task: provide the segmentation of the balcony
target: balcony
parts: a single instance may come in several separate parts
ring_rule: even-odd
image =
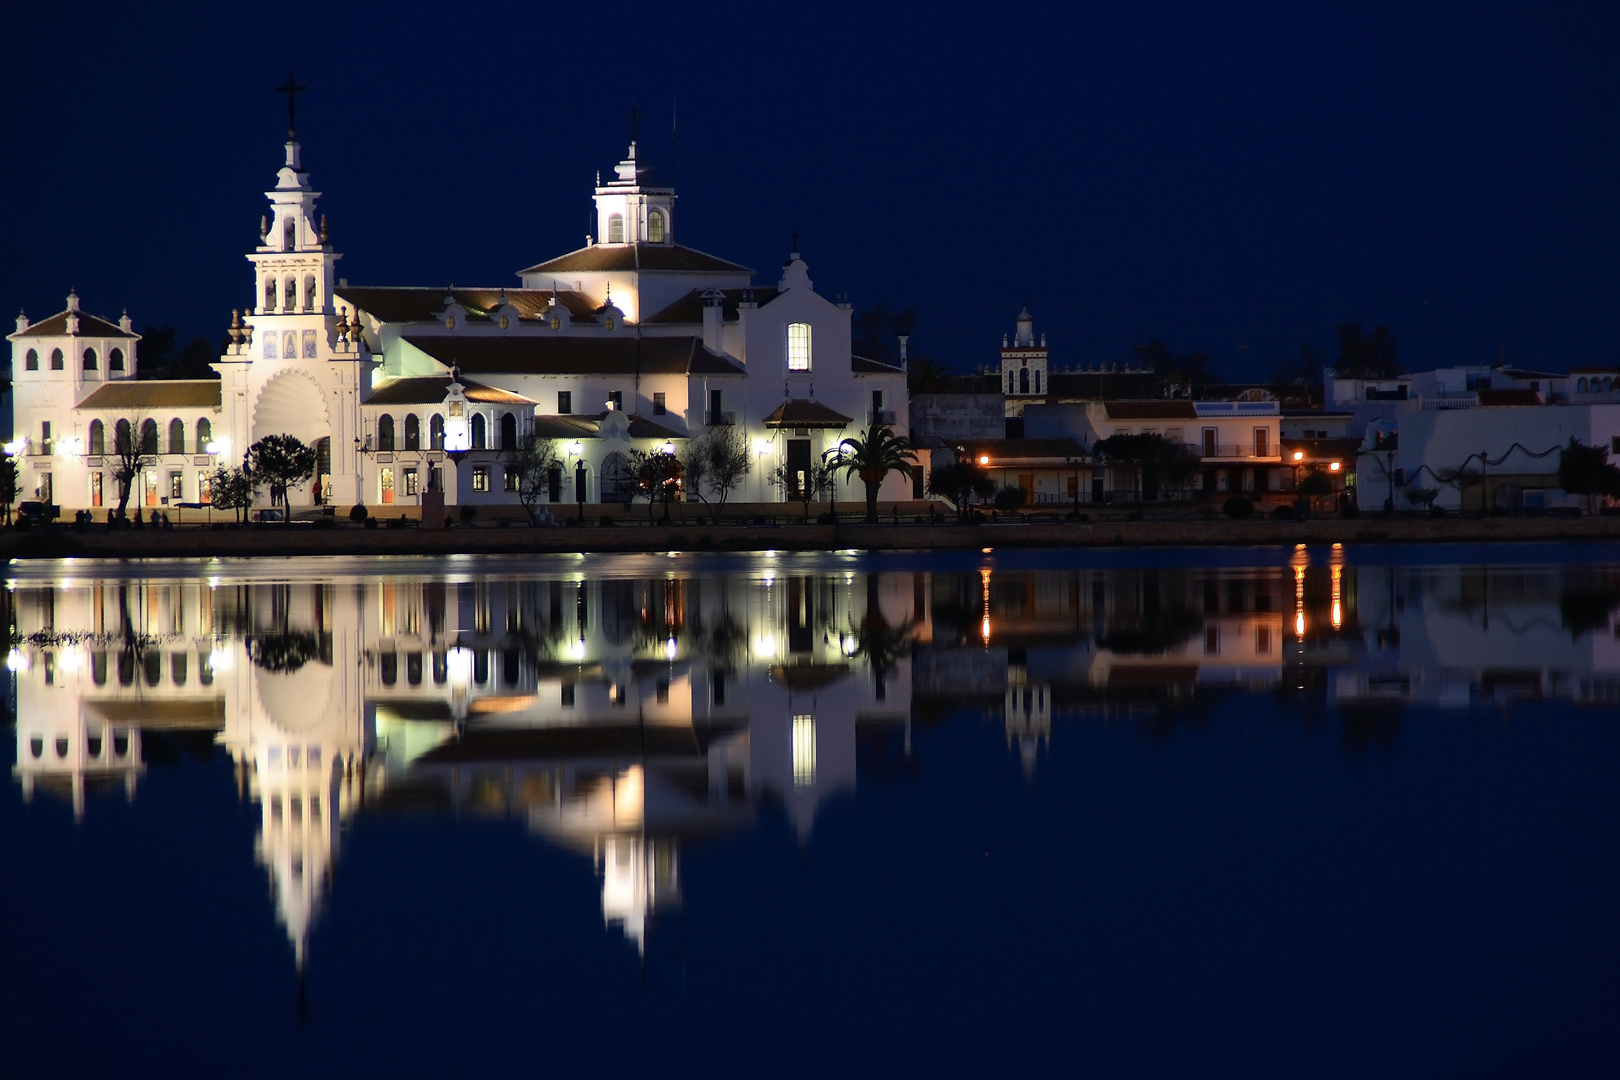
[[[1266,454],[1257,453],[1254,444],[1185,444],[1189,450],[1205,461],[1224,460],[1280,461],[1280,449],[1268,446]]]
[[[894,410],[871,410],[868,415],[868,426],[882,425],[887,426],[893,426],[896,421],[896,415]]]
[[[733,426],[736,422],[734,411],[711,411],[706,414],[706,426]]]

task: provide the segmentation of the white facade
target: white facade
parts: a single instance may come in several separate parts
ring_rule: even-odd
[[[518,504],[505,468],[511,452],[531,437],[554,440],[568,461],[554,488],[560,502],[574,503],[576,469],[584,467],[584,502],[620,501],[628,451],[679,447],[713,426],[740,426],[757,462],[733,501],[777,501],[768,477],[779,464],[809,462],[875,422],[909,429],[904,370],[850,355],[850,307],[816,294],[803,258],[793,252],[774,286],[754,287],[749,269],[676,244],[674,189],[654,185],[633,144],[613,179],[595,189],[597,217],[604,239],[522,271],[519,289],[388,289],[352,287],[335,275],[338,260],[297,142],[289,140],[254,251],[252,295],[233,321],[218,381],[134,382],[136,341],[127,317],[116,323],[84,315],[73,296],[65,312],[11,334],[17,452],[24,456],[23,490],[71,510],[118,504],[108,456],[91,452],[92,426],[99,419],[108,442],[119,419],[161,433],[130,503],[152,508],[207,501],[205,478],[217,464],[235,465],[254,440],[287,433],[318,449],[317,477],[287,496],[295,508],[317,503],[413,506],[435,485],[450,503]],[[897,474],[884,484],[884,499],[908,498],[911,486]],[[859,482],[844,480],[839,498],[864,498]],[[131,388],[98,395],[120,381]]]
[[[1579,504],[1585,500],[1567,497],[1557,484],[1559,450],[1573,439],[1620,453],[1620,405],[1614,404],[1492,407],[1405,412],[1388,421],[1375,421],[1368,431],[1357,466],[1359,507],[1363,510],[1412,509],[1405,493],[1412,490],[1438,491],[1433,505],[1448,510],[1492,508],[1513,509]]]

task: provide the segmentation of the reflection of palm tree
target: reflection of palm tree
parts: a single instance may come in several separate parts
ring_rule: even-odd
[[[259,635],[247,641],[247,650],[249,657],[255,665],[268,672],[278,674],[292,674],[319,656],[319,644],[315,633],[307,631],[286,631]]]
[[[914,635],[915,620],[908,619],[898,627],[891,626],[882,611],[878,598],[878,576],[870,573],[867,577],[867,599],[866,612],[858,626],[851,627],[856,647],[851,655],[864,657],[875,676],[881,679],[896,667],[898,663],[909,651]]]

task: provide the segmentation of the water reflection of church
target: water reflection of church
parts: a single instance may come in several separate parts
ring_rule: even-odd
[[[89,792],[108,787],[133,800],[156,739],[210,739],[230,753],[241,793],[261,811],[256,847],[300,963],[337,859],[343,826],[373,815],[423,811],[523,819],[535,833],[592,859],[601,881],[604,918],[642,947],[653,915],[679,904],[682,846],[751,821],[762,801],[778,804],[803,842],[825,800],[855,787],[858,737],[909,743],[911,717],[976,705],[999,724],[1029,777],[1058,722],[1128,723],[1161,735],[1223,695],[1247,691],[1312,696],[1386,740],[1403,705],[1472,705],[1535,694],[1613,703],[1620,699],[1620,577],[1595,570],[1356,567],[1326,548],[1269,568],[869,573],[759,559],[742,574],[677,576],[668,560],[647,556],[628,578],[604,577],[587,561],[573,574],[467,576],[434,564],[424,575],[292,582],[226,574],[208,580],[80,576],[14,582],[10,589],[17,776],[23,798],[57,792],[82,816]]]

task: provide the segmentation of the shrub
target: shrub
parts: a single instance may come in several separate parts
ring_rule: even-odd
[[[603,513],[599,518],[598,525],[604,527],[617,526],[617,519],[611,514]]]
[[[1295,507],[1287,505],[1279,505],[1273,509],[1271,516],[1275,520],[1294,520],[1297,516]]]
[[[1247,520],[1252,516],[1254,509],[1254,503],[1248,498],[1238,494],[1227,499],[1223,506],[1223,511],[1228,518],[1235,520]]]
[[[357,504],[351,508],[348,515],[350,520],[355,523],[360,524],[365,522],[368,516],[367,510],[363,504]]]
[[[998,511],[1009,512],[1017,511],[1025,505],[1029,495],[1021,486],[1009,485],[999,489],[994,498],[994,505]]]
[[[364,527],[368,529],[377,529],[379,524],[376,518],[368,516],[364,520]]]

